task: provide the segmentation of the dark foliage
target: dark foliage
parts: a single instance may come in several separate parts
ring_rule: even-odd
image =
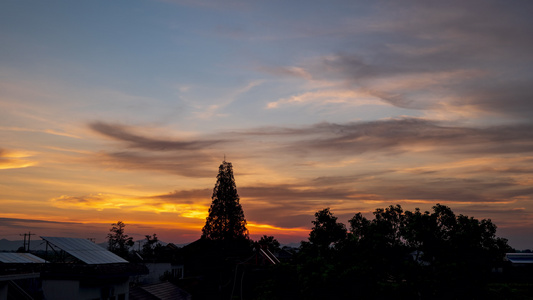
[[[108,242],[108,250],[122,257],[127,257],[129,248],[134,245],[133,238],[128,236],[125,232],[125,228],[126,224],[121,221],[116,222],[118,223],[113,223],[111,227],[107,236]]]
[[[492,293],[509,294],[506,286],[496,288],[488,284],[491,280],[492,268],[502,265],[505,253],[511,251],[506,239],[496,237],[496,226],[489,220],[480,220],[462,215],[456,216],[449,207],[438,204],[433,207],[433,212],[405,211],[398,205],[376,210],[371,221],[358,212],[349,222],[351,232],[347,232],[343,224],[337,222],[337,218],[327,209],[315,213],[316,219],[308,241],[302,243],[294,265],[277,266],[271,269],[272,274],[270,279],[265,281],[257,299],[444,299],[478,299],[485,298]]]
[[[272,236],[263,235],[258,242],[257,242],[260,246],[265,247],[271,251],[276,252],[280,250],[280,243]]]
[[[145,260],[146,259],[155,259],[161,256],[163,249],[162,245],[161,244],[158,239],[157,235],[155,233],[152,235],[145,235],[146,240],[142,248],[142,254]]]
[[[309,242],[321,250],[325,250],[335,246],[346,238],[347,231],[344,224],[340,223],[337,223],[337,217],[334,217],[328,208],[324,209],[315,213],[315,221],[311,221],[314,225],[310,234]]]
[[[193,295],[193,299],[231,299],[231,294],[236,295],[240,294],[240,287],[234,287],[241,282],[241,277],[247,266],[245,263],[253,254],[251,241],[245,239],[223,240],[200,239],[180,249],[179,256],[182,257],[185,268],[185,280],[182,280],[177,284]],[[250,288],[247,283],[246,288]]]
[[[219,168],[219,172],[217,177],[217,181],[213,191],[212,202],[206,222],[202,230],[202,238],[214,240],[248,239],[248,231],[246,227],[246,222],[236,187],[231,163],[224,161]]]

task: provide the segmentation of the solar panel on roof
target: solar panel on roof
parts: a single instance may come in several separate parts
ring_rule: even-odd
[[[507,259],[513,263],[528,264],[532,264],[533,262],[533,253],[507,253],[506,255]]]
[[[52,237],[40,237],[44,240],[54,246],[59,248],[83,262],[87,264],[98,264],[121,263],[128,263],[128,261],[86,239],[78,238]]]
[[[0,253],[0,262],[3,263],[44,263],[47,262],[43,259],[32,254],[28,253]]]

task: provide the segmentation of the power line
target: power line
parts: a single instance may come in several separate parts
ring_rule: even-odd
[[[29,252],[30,250],[30,245],[31,235],[35,235],[36,234],[32,234],[30,231],[27,233],[19,234],[20,236],[24,236],[24,240],[23,245],[24,252]],[[26,237],[28,237],[27,246],[26,245]]]

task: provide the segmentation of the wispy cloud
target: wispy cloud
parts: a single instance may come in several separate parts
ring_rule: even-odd
[[[238,189],[248,222],[253,230],[297,235],[300,229],[310,227],[314,211],[329,206],[344,221],[356,212],[371,213],[372,209],[398,203],[410,208],[428,209],[437,202],[453,205],[454,211],[494,216],[508,228],[523,228],[517,220],[528,225],[532,207],[533,123],[532,79],[533,37],[532,2],[508,3],[495,0],[405,1],[309,1],[305,3],[171,0],[153,2],[147,14],[126,13],[118,23],[112,9],[81,9],[75,4],[53,18],[42,14],[23,14],[23,5],[15,2],[0,11],[5,49],[0,70],[0,137],[4,142],[0,151],[2,217],[90,222],[103,231],[117,217],[136,222],[135,232],[141,237],[158,226],[197,238],[208,208],[218,165],[225,155],[233,163]],[[132,5],[130,12],[146,11],[144,6]],[[36,12],[48,6],[35,1]],[[84,28],[87,34],[80,35],[76,28]]]
[[[420,175],[402,176],[390,172],[381,176],[367,177],[355,175],[348,176],[345,184],[339,184],[337,177],[334,184],[327,184],[328,177],[293,185],[241,186],[239,192],[248,216],[257,221],[269,222],[278,226],[298,226],[302,220],[311,220],[313,212],[327,206],[341,213],[352,214],[359,211],[365,211],[368,206],[376,208],[385,203],[398,203],[412,207],[421,205],[428,207],[437,203],[446,203],[453,206],[461,205],[504,204],[520,203],[524,199],[530,199],[533,194],[533,188],[505,178],[461,178]],[[325,180],[324,184],[319,183]]]
[[[274,109],[284,105],[302,105],[311,104],[323,106],[323,105],[332,104],[347,106],[378,105],[387,105],[378,97],[366,92],[350,90],[321,90],[313,92],[307,92],[278,100],[267,104],[267,109]]]
[[[81,138],[77,135],[72,134],[67,132],[62,132],[50,129],[37,129],[31,128],[11,127],[5,127],[0,126],[0,130],[10,131],[21,132],[33,132],[42,133],[67,137],[79,139]]]
[[[23,151],[11,151],[4,149],[0,148],[0,169],[14,169],[30,167],[36,165],[37,163],[36,161],[28,159],[28,158],[33,156],[33,154],[29,152]]]
[[[531,8],[531,4],[511,7],[496,1],[463,3],[456,1],[431,4],[419,1],[407,1],[400,4],[395,2],[379,3],[370,6],[373,13],[371,18],[355,18],[348,22],[354,30],[341,32],[343,39],[353,41],[354,46],[334,49],[328,54],[312,59],[308,58],[288,67],[263,67],[264,71],[272,74],[296,77],[309,82],[328,81],[338,89],[348,89],[355,93],[365,92],[375,98],[401,108],[426,111],[434,117],[436,111],[450,120],[488,118],[496,116],[511,119],[518,117],[526,121],[533,112],[533,104],[529,100],[533,95],[530,83],[531,74],[525,66],[533,62],[533,23],[524,12]],[[304,92],[271,103],[270,107],[277,107],[284,102],[296,102],[317,105],[318,102],[303,101],[310,92]],[[322,103],[331,105],[331,98],[325,98]],[[336,103],[343,104],[341,96]],[[368,34],[376,38],[367,39]]]
[[[323,154],[340,156],[355,155],[369,152],[392,153],[397,153],[413,151],[432,151],[436,154],[455,153],[471,154],[528,153],[533,152],[533,125],[528,123],[485,127],[456,126],[446,123],[417,118],[402,118],[368,122],[358,122],[341,124],[329,123],[322,123],[300,128],[285,128],[275,127],[252,129],[242,132],[243,135],[277,136],[287,138],[286,140],[279,140],[279,150],[288,153],[305,151],[309,153]]]
[[[83,223],[73,222],[67,222],[55,221],[36,219],[28,219],[10,218],[6,218],[0,217],[0,226],[19,227],[21,227],[21,224],[26,224],[30,223],[35,224],[62,224],[66,226],[79,225]]]
[[[233,103],[245,95],[254,88],[260,86],[265,81],[261,80],[252,80],[245,85],[228,91],[224,90],[218,93],[213,99],[209,99],[206,103],[199,103],[200,101],[186,100],[185,102],[192,107],[192,115],[195,120],[207,120],[216,117],[228,117],[231,115],[224,110]]]
[[[435,157],[455,156],[458,160],[481,155],[504,155],[529,154],[533,152],[533,125],[527,123],[484,127],[461,126],[418,118],[402,118],[368,122],[359,122],[339,124],[331,123],[321,123],[309,126],[295,127],[269,127],[251,128],[246,130],[216,133],[217,139],[201,136],[186,137],[178,141],[152,138],[149,134],[141,135],[131,128],[124,126],[93,123],[92,128],[116,140],[118,148],[122,144],[132,150],[96,152],[93,161],[118,168],[128,168],[163,171],[190,177],[212,176],[212,165],[216,165],[223,151],[230,151],[234,156],[246,159],[268,155],[282,157],[288,156],[309,158],[330,161],[353,159],[360,155],[382,155],[401,154],[410,155],[417,153]],[[508,166],[507,171],[517,170],[517,165]]]
[[[217,140],[173,141],[162,139],[151,138],[134,133],[132,129],[122,125],[97,122],[89,124],[91,129],[108,137],[118,141],[127,142],[130,147],[151,150],[163,151],[184,150],[198,150],[222,142],[222,140]]]
[[[196,155],[190,154],[162,155],[139,152],[126,151],[122,152],[96,153],[89,161],[98,162],[98,160],[101,164],[120,169],[149,170],[162,171],[189,177],[201,177],[212,176],[213,172],[210,167],[218,160],[211,156],[206,154],[198,153]]]

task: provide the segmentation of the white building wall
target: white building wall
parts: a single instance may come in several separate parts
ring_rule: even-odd
[[[8,289],[8,285],[7,281],[0,281],[0,300],[7,300]]]
[[[114,282],[112,283],[103,281],[98,284],[93,283],[89,284],[85,284],[77,280],[43,280],[42,284],[44,296],[48,300],[70,300],[74,299],[83,300],[110,299],[125,300],[129,299],[129,279],[125,279],[118,282]]]
[[[129,296],[129,280],[124,280],[120,282],[109,283],[103,282],[98,285],[90,284],[92,285],[86,285],[82,283],[80,286],[78,299],[88,300],[99,299],[113,299],[128,300]]]
[[[51,300],[64,300],[79,299],[78,297],[79,285],[79,281],[75,280],[62,280],[48,279],[42,281],[42,285],[43,293],[45,298]]]
[[[173,265],[170,263],[146,263],[144,264],[150,272],[144,275],[131,276],[131,281],[142,285],[159,283],[161,282],[160,278],[167,272],[171,277],[178,279],[182,279],[184,275],[184,265]]]
[[[167,272],[171,272],[172,271],[172,267],[170,263],[145,263],[145,266],[148,268],[149,272],[148,274],[139,276],[136,281],[141,284],[148,284],[159,283],[160,281],[160,277],[164,275],[166,271]]]

